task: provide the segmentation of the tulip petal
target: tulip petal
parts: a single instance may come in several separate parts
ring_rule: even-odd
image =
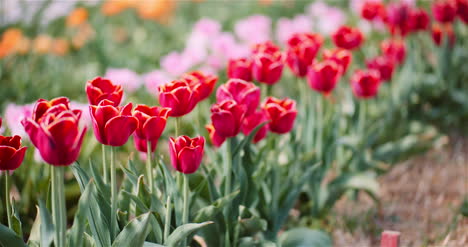
[[[113,118],[107,122],[104,129],[105,131],[105,135],[107,138],[107,145],[116,146],[121,146],[125,144],[128,140],[137,127],[139,121],[135,117],[131,116],[119,116]]]
[[[192,148],[188,147],[184,147],[179,153],[180,170],[185,174],[190,174],[195,172],[199,167],[202,160],[203,154],[203,148],[199,146]]]

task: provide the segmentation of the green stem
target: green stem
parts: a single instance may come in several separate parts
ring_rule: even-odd
[[[11,213],[10,194],[9,176],[9,172],[7,169],[5,172],[4,170],[5,182],[5,199],[7,212],[7,216],[8,224],[9,228],[13,230],[12,225]]]
[[[225,187],[224,196],[228,196],[231,192],[232,167],[232,160],[231,139],[226,142],[225,152],[226,150],[225,157],[225,165],[226,163],[225,172],[226,179],[225,183]],[[226,230],[225,245],[226,247],[230,247],[230,206],[228,205],[225,209],[225,218]]]
[[[149,189],[150,194],[151,193],[153,193],[153,182],[152,165],[151,160],[152,156],[151,147],[151,141],[147,141],[147,157],[146,161],[147,177]]]
[[[66,235],[66,208],[64,190],[64,167],[58,166],[54,166],[51,170],[52,195],[52,205],[53,217],[55,228],[55,239],[54,239],[56,247],[65,247]]]
[[[115,153],[114,147],[111,147],[111,151],[110,153],[111,157],[110,167],[111,195],[111,225],[110,223],[111,229],[111,238],[114,239],[116,235],[116,231],[117,227],[116,223],[117,223],[117,193],[116,169],[115,164]]]
[[[103,171],[104,183],[106,183],[107,184],[109,180],[108,179],[108,171],[106,159],[106,146],[104,145],[102,145],[102,155]]]
[[[323,128],[324,117],[323,102],[323,97],[322,95],[318,95],[316,99],[317,99],[317,113],[316,117],[317,123],[317,154],[320,159],[322,158],[323,154]]]
[[[180,121],[181,121],[180,117],[176,117],[175,120],[175,137],[177,138],[179,136],[180,132],[180,125],[181,125]]]
[[[183,178],[183,207],[182,220],[182,224],[184,225],[189,223],[189,188],[188,175],[184,174],[182,174]],[[186,238],[183,242],[184,242],[183,246],[186,246],[187,240]]]
[[[172,212],[171,203],[171,197],[169,196],[167,197],[166,206],[166,215],[165,219],[164,234],[164,241],[167,241],[168,235],[169,237],[171,222],[171,216]]]

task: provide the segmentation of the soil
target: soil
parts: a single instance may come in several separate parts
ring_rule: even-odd
[[[372,200],[364,195],[360,195],[358,203],[345,198],[337,204],[334,216],[336,226],[333,234],[335,246],[354,247],[380,246],[380,235],[383,230],[401,231],[400,247],[412,246],[455,247],[468,246],[468,217],[463,217],[459,210],[464,198],[468,198],[468,139],[458,138],[452,138],[448,145],[438,150],[433,150],[423,155],[397,165],[387,174],[379,178],[381,189],[381,205],[375,205]]]

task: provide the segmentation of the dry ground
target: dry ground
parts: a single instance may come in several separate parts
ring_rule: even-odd
[[[464,196],[468,196],[468,139],[455,138],[448,145],[440,150],[434,150],[397,166],[384,176],[379,179],[381,186],[381,206],[377,207],[366,197],[360,197],[360,203],[351,203],[346,199],[340,201],[335,210],[337,227],[333,234],[335,246],[344,247],[356,247],[379,246],[379,238],[381,230],[393,230],[401,232],[401,247],[411,246],[463,247],[468,246],[468,218],[464,218],[458,211]]]

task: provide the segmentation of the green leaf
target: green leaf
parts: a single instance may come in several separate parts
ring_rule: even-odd
[[[89,176],[78,164],[74,164],[70,166],[72,169],[72,171],[80,187],[81,192],[83,192],[85,190],[86,186],[89,182]]]
[[[143,247],[165,247],[165,246],[149,242],[144,242]]]
[[[215,218],[215,216],[223,210],[226,205],[230,204],[233,199],[239,194],[239,191],[236,191],[232,193],[215,201],[214,203],[201,209],[197,211],[194,222],[198,222],[197,223],[209,220]]]
[[[54,239],[54,235],[55,229],[52,219],[52,217],[46,207],[44,202],[40,199],[39,201],[40,217],[41,218],[40,223],[41,221],[40,228],[41,236],[40,238],[41,246],[45,247],[51,245]]]
[[[210,221],[209,222],[199,223],[198,224],[194,223],[187,224],[180,226],[176,229],[173,232],[168,238],[165,243],[168,247],[175,247],[177,246],[191,234],[196,231],[208,225],[214,223]]]
[[[296,228],[288,231],[284,233],[280,236],[280,242],[282,247],[332,247],[332,243],[331,239],[329,235],[321,231],[313,230],[305,228]]]
[[[87,222],[88,206],[88,202],[87,200],[88,198],[82,195],[79,200],[78,203],[77,211],[76,211],[72,227],[70,228],[69,235],[69,246],[82,246],[83,244],[83,236],[86,226]],[[86,189],[86,185],[85,188],[83,189]]]
[[[268,230],[267,229],[268,224],[266,220],[255,216],[251,218],[245,219],[241,219],[240,221],[241,231],[241,235],[253,236],[255,233],[260,232]]]
[[[101,247],[106,247],[111,246],[110,231],[109,232],[110,226],[104,215],[100,206],[101,202],[96,195],[96,189],[94,184],[94,180],[91,179],[82,195],[82,199],[87,203],[88,208],[87,213],[89,226],[91,230],[95,244]]]
[[[149,224],[150,218],[150,212],[139,216],[135,218],[127,224],[117,237],[112,245],[113,247],[142,246],[144,245],[145,240],[151,229]]]
[[[237,156],[244,147],[246,144],[251,143],[254,137],[257,133],[263,126],[267,124],[267,122],[266,122],[259,124],[257,127],[252,130],[250,134],[243,139],[237,146],[236,145],[232,154],[233,157]]]
[[[28,241],[28,245],[29,244],[32,242],[40,242],[40,227],[41,223],[40,216],[40,210],[38,206],[36,206],[36,211],[37,211],[35,219],[33,223]]]
[[[6,247],[14,246],[15,247],[27,247],[27,246],[23,241],[21,237],[19,236],[13,231],[7,227],[1,224],[0,225],[0,245]]]
[[[19,236],[23,236],[22,227],[22,223],[19,217],[18,209],[17,208],[16,204],[14,200],[11,200],[12,204],[12,210],[13,208],[12,217],[12,225],[13,229],[18,235]]]

